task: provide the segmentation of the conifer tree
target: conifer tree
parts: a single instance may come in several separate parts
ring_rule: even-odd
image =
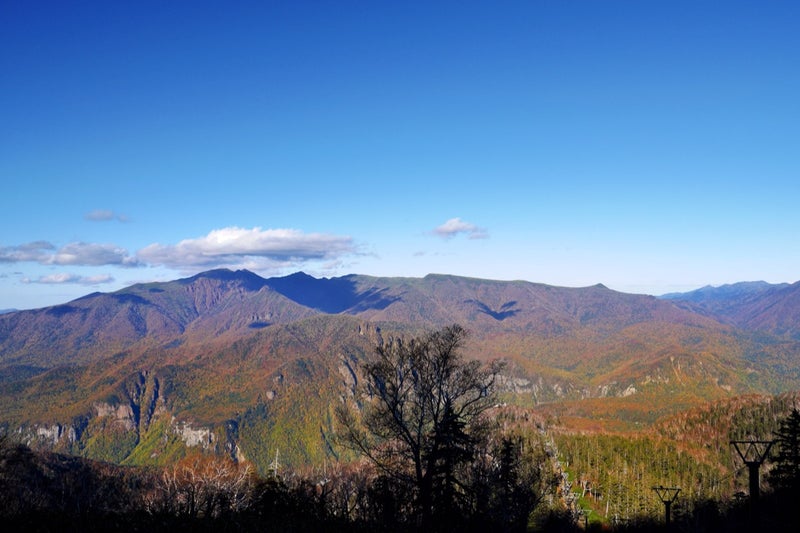
[[[800,490],[800,412],[794,407],[789,415],[781,422],[779,428],[775,433],[775,443],[777,447],[777,454],[775,460],[775,466],[771,474],[771,478],[774,484],[781,488],[793,490]]]

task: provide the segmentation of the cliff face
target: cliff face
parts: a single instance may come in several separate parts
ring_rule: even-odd
[[[25,444],[33,447],[65,452],[119,463],[144,461],[157,463],[160,456],[170,457],[186,448],[198,447],[206,451],[229,453],[236,449],[236,443],[218,437],[214,427],[195,426],[186,420],[178,421],[167,406],[167,399],[162,395],[159,377],[143,370],[119,388],[119,394],[104,401],[94,402],[88,412],[67,422],[22,424],[14,430]]]

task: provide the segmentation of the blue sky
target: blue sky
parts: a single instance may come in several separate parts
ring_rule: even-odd
[[[47,2],[4,0],[0,10],[0,309],[52,306],[94,291],[112,291],[139,281],[168,280],[216,267],[247,268],[267,277],[302,270],[316,276],[358,274],[417,277],[434,272],[495,279],[518,279],[564,286],[603,284],[620,291],[655,294],[748,280],[790,283],[800,279],[800,179],[800,6],[797,2],[609,1],[445,2]]]

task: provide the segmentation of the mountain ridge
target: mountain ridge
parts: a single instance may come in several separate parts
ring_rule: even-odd
[[[267,464],[276,448],[297,450],[294,462],[317,462],[330,452],[334,405],[357,394],[361,363],[384,338],[418,334],[459,322],[472,333],[463,354],[484,361],[500,357],[509,362],[503,379],[505,399],[524,406],[563,401],[572,418],[591,417],[615,409],[617,422],[645,424],[678,408],[742,393],[780,392],[800,386],[800,344],[789,335],[767,330],[747,330],[687,301],[616,292],[600,284],[581,288],[558,287],[524,281],[503,281],[435,274],[419,278],[382,278],[352,274],[336,278],[316,278],[300,272],[285,277],[263,278],[249,271],[214,270],[173,281],[138,284],[110,293],[93,293],[61,305],[0,316],[0,426],[15,427],[33,441],[44,439],[71,452],[113,460],[146,462],[176,452],[181,442],[197,444],[196,432],[206,427],[202,445],[245,455]],[[786,287],[774,292],[774,304],[791,308],[795,303]]]
[[[705,287],[688,293],[668,295],[668,299],[685,309],[703,314],[744,329],[749,329],[788,337],[800,341],[800,281],[794,283],[772,284],[762,282],[745,282],[717,287]]]

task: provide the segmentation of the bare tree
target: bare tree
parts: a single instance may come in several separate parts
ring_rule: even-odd
[[[147,499],[147,507],[151,512],[171,514],[188,518],[205,517],[215,517],[228,512],[236,512],[246,507],[253,480],[253,470],[248,464],[238,464],[227,458],[196,454],[187,457],[170,467],[165,468],[156,482],[155,492]]]
[[[377,347],[375,358],[364,365],[368,400],[360,414],[343,406],[336,410],[344,442],[370,459],[384,476],[412,487],[415,499],[414,505],[420,525],[427,526],[434,514],[443,512],[454,505],[457,494],[461,491],[459,470],[473,458],[479,434],[481,415],[494,404],[494,384],[501,365],[494,363],[487,367],[476,361],[465,361],[460,351],[467,336],[467,331],[457,324],[405,342],[397,339]]]

